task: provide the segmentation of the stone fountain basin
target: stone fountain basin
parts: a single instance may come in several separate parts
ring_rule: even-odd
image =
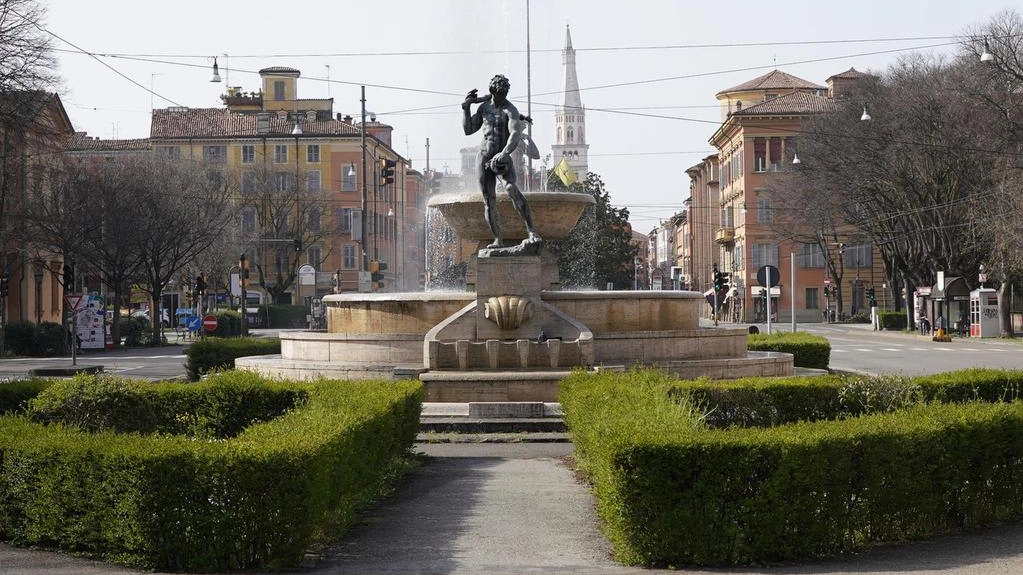
[[[565,238],[575,227],[585,208],[596,203],[590,194],[567,192],[529,192],[523,194],[529,203],[536,230],[542,238],[554,240]],[[484,202],[482,192],[459,192],[433,196],[428,202],[429,207],[437,208],[448,223],[462,239],[481,241],[493,240],[493,235],[484,216]],[[507,193],[497,194],[503,240],[519,240],[525,238],[527,234],[525,227]]]

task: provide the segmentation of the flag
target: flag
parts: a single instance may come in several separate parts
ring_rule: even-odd
[[[564,158],[554,167],[554,172],[561,180],[565,186],[569,186],[578,180],[575,170],[570,167],[566,158]]]

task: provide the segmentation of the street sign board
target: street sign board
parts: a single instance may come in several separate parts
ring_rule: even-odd
[[[198,332],[202,324],[202,319],[198,316],[191,316],[187,321],[186,327],[189,331]]]
[[[764,265],[759,268],[757,272],[757,281],[760,286],[778,286],[780,282],[780,272],[774,265]]]
[[[83,299],[83,295],[65,295],[65,302],[69,309],[76,312],[79,311],[81,303]]]
[[[216,330],[218,326],[218,321],[216,316],[212,314],[209,314],[204,317],[202,321],[203,329],[208,332],[211,332]]]

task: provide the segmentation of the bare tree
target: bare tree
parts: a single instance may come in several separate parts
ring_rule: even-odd
[[[295,285],[304,254],[309,247],[330,237],[328,203],[323,192],[309,189],[305,173],[297,170],[275,170],[263,165],[248,169],[241,174],[241,190],[239,203],[243,221],[250,218],[251,228],[242,230],[242,241],[249,246],[250,257],[257,268],[259,285],[269,293],[273,302],[281,302],[284,294]],[[321,253],[321,258],[325,258],[328,253]]]
[[[141,232],[138,236],[136,246],[141,262],[141,272],[146,281],[152,300],[150,311],[155,342],[162,341],[162,324],[160,316],[160,305],[163,291],[171,280],[189,265],[219,237],[228,224],[225,220],[231,192],[228,178],[223,177],[222,166],[213,164],[195,164],[190,162],[152,156],[132,162],[134,173],[132,184],[136,209],[135,224]]]

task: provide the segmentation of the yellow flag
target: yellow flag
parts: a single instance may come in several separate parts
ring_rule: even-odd
[[[578,180],[576,172],[568,163],[566,158],[562,158],[562,160],[558,163],[554,169],[554,173],[561,179],[565,186],[569,186]]]

